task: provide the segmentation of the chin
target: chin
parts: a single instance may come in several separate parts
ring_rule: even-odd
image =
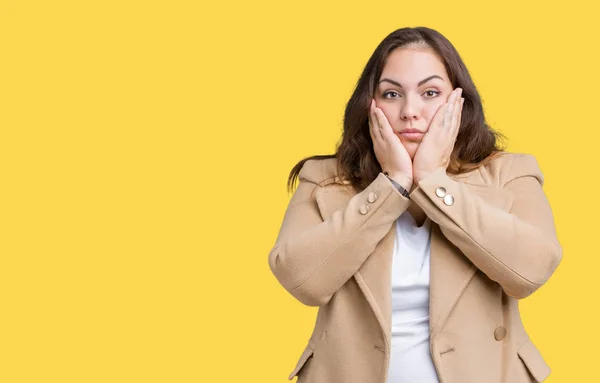
[[[403,144],[411,159],[413,159],[416,153],[419,146],[419,143],[411,142],[405,142]]]

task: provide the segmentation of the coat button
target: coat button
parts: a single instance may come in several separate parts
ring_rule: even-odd
[[[497,341],[501,341],[502,340],[506,337],[507,331],[505,327],[501,326],[496,329],[494,333],[494,336]]]
[[[368,213],[368,209],[367,205],[363,204],[360,208],[359,210],[362,215],[366,215]]]
[[[452,195],[448,194],[446,194],[443,199],[445,205],[449,206],[453,205],[454,201],[454,197]]]
[[[438,187],[435,192],[438,197],[443,198],[446,194],[446,189],[443,187]]]
[[[373,192],[369,193],[369,194],[367,199],[369,203],[372,203],[376,201],[378,196]]]

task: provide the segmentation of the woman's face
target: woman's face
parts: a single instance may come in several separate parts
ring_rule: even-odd
[[[388,57],[375,91],[375,103],[385,114],[392,128],[406,149],[411,158],[413,158],[424,134],[413,134],[401,133],[407,129],[415,129],[422,133],[427,131],[432,120],[437,111],[447,100],[453,89],[442,61],[430,49],[417,47],[395,49]]]

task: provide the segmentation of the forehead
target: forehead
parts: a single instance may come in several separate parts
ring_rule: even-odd
[[[381,77],[385,77],[392,78],[406,85],[415,85],[421,80],[432,75],[438,75],[442,77],[445,82],[449,82],[448,76],[444,65],[439,57],[429,49],[425,48],[414,48],[400,48],[396,49],[388,55]]]

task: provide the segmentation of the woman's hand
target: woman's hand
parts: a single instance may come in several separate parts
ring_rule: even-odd
[[[427,132],[424,136],[415,154],[413,161],[413,170],[414,182],[417,183],[422,179],[426,178],[429,174],[439,168],[447,169],[459,129],[460,125],[462,108],[464,99],[460,97],[462,93],[462,88],[457,88],[451,94],[446,103],[439,108],[434,117]]]
[[[381,109],[377,108],[373,98],[370,105],[369,122],[370,133],[373,143],[375,155],[384,173],[397,182],[407,190],[411,189],[413,182],[413,168],[410,156],[404,147],[398,136],[394,132],[385,115]]]

